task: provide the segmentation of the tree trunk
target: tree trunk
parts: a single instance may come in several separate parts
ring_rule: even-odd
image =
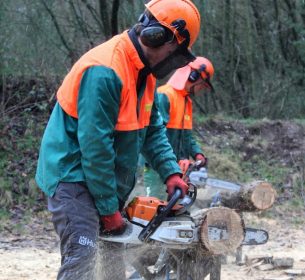
[[[119,13],[120,0],[114,0],[112,8],[111,24],[112,28],[112,36],[114,36],[118,34],[118,11]]]

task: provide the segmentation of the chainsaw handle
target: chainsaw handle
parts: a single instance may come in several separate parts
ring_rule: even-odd
[[[166,216],[178,201],[180,198],[182,194],[182,193],[181,189],[177,187],[178,188],[175,188],[174,194],[172,196],[167,205],[164,209],[164,213],[166,210]]]
[[[196,199],[197,195],[197,188],[194,184],[190,183],[188,183],[189,187],[189,189],[187,193],[184,197],[179,203],[179,205],[183,206],[182,208],[176,211],[175,210],[175,215],[178,216],[182,214],[183,213],[187,212],[189,209],[194,203]]]
[[[174,193],[166,206],[162,208],[160,208],[160,210],[148,224],[140,233],[138,238],[143,242],[147,241],[149,238],[155,231],[172,209],[178,201],[180,199],[182,192],[180,188],[176,188]]]

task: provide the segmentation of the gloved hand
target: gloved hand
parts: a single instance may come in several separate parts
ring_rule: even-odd
[[[182,159],[181,161],[180,159],[178,163],[180,167],[183,174],[183,176],[186,172],[190,164],[190,161],[187,159]]]
[[[114,214],[101,216],[102,228],[102,233],[105,234],[114,235],[118,235],[122,234],[125,230],[127,225],[126,224],[122,217],[120,212],[118,211],[117,210]]]
[[[195,159],[197,166],[202,167],[206,166],[208,161],[208,159],[202,154],[199,153],[195,155]]]
[[[179,198],[183,198],[186,194],[188,189],[188,185],[181,179],[179,174],[171,174],[167,179],[165,183],[166,183],[167,187],[168,199],[170,199],[174,193],[176,188],[179,188],[182,192],[181,197]]]

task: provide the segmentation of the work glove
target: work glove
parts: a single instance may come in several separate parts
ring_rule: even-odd
[[[117,210],[114,214],[101,216],[101,218],[100,218],[102,223],[101,227],[101,231],[103,234],[112,235],[118,235],[122,234],[125,230],[127,225],[123,219],[120,212],[118,211]]]
[[[169,200],[172,196],[174,193],[176,188],[178,188],[180,189],[182,193],[180,197],[181,198],[183,198],[186,194],[188,190],[188,185],[181,179],[179,174],[171,174],[167,179],[165,183],[167,187],[168,199]]]
[[[199,167],[203,167],[207,165],[208,161],[208,159],[202,154],[199,153],[195,155],[196,166],[197,165]]]
[[[187,159],[182,159],[181,161],[180,159],[178,163],[183,174],[184,175],[188,169],[189,165],[190,165],[190,161]]]

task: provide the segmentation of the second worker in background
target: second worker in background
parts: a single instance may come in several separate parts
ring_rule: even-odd
[[[197,161],[201,161],[202,166],[206,165],[207,160],[193,136],[193,111],[192,98],[199,93],[207,91],[213,91],[211,80],[214,74],[214,68],[211,62],[207,59],[203,57],[197,57],[196,60],[177,70],[174,73],[165,85],[158,87],[159,109],[167,129],[167,136],[183,172],[186,171],[189,164],[189,159],[192,158]],[[147,196],[153,196],[165,200],[167,195],[164,189],[162,180],[158,174],[153,170],[149,164],[146,164],[144,171],[144,184]]]

